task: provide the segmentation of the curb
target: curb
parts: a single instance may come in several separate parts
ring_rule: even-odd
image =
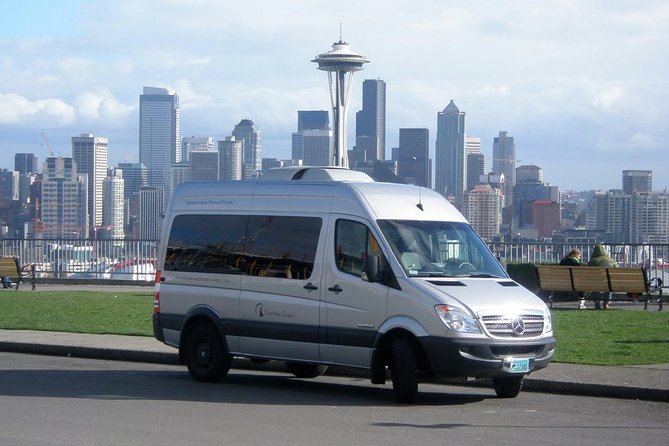
[[[106,360],[150,363],[170,365],[179,365],[178,352],[157,352],[136,350],[45,344],[1,341],[0,346],[0,351],[7,352]],[[616,398],[660,402],[669,402],[669,389],[658,389],[643,387],[610,385],[593,383],[583,383],[562,381],[538,378],[530,375],[523,381],[523,390],[537,392],[595,397]],[[259,370],[289,373],[282,361],[270,361],[266,363],[256,363],[244,358],[234,358],[232,368],[243,370]],[[369,374],[364,370],[339,366],[330,366],[326,374],[332,376],[367,378]],[[461,380],[438,380],[439,383],[479,387],[491,387],[489,379],[471,381]]]

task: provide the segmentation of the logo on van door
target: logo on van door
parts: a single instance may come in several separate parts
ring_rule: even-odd
[[[294,314],[288,313],[282,310],[278,311],[266,308],[263,303],[258,303],[255,308],[255,314],[260,318],[266,317],[264,316],[270,317],[293,318],[296,316]]]

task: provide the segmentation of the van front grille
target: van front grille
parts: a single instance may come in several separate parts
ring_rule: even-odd
[[[526,314],[513,317],[496,315],[486,315],[481,317],[484,327],[491,336],[505,338],[526,338],[539,336],[543,333],[544,325],[544,320],[543,315]]]

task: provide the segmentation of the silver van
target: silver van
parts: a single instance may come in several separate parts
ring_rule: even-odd
[[[185,182],[175,190],[164,222],[155,290],[153,323],[155,338],[178,349],[180,358],[197,381],[219,381],[227,374],[234,356],[285,361],[293,375],[303,378],[317,377],[331,364],[368,370],[373,384],[385,384],[388,369],[397,402],[414,402],[419,380],[442,377],[491,378],[496,395],[507,398],[518,396],[524,376],[549,364],[555,349],[550,310],[537,296],[512,281],[470,225],[448,201],[434,191],[414,186],[375,182],[364,173],[338,168],[301,168],[275,169],[257,181]]]

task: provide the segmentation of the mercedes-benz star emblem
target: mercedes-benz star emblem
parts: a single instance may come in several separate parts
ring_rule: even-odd
[[[524,323],[522,319],[520,318],[513,318],[511,322],[511,327],[513,331],[513,332],[516,336],[520,336],[524,334],[525,330]]]

